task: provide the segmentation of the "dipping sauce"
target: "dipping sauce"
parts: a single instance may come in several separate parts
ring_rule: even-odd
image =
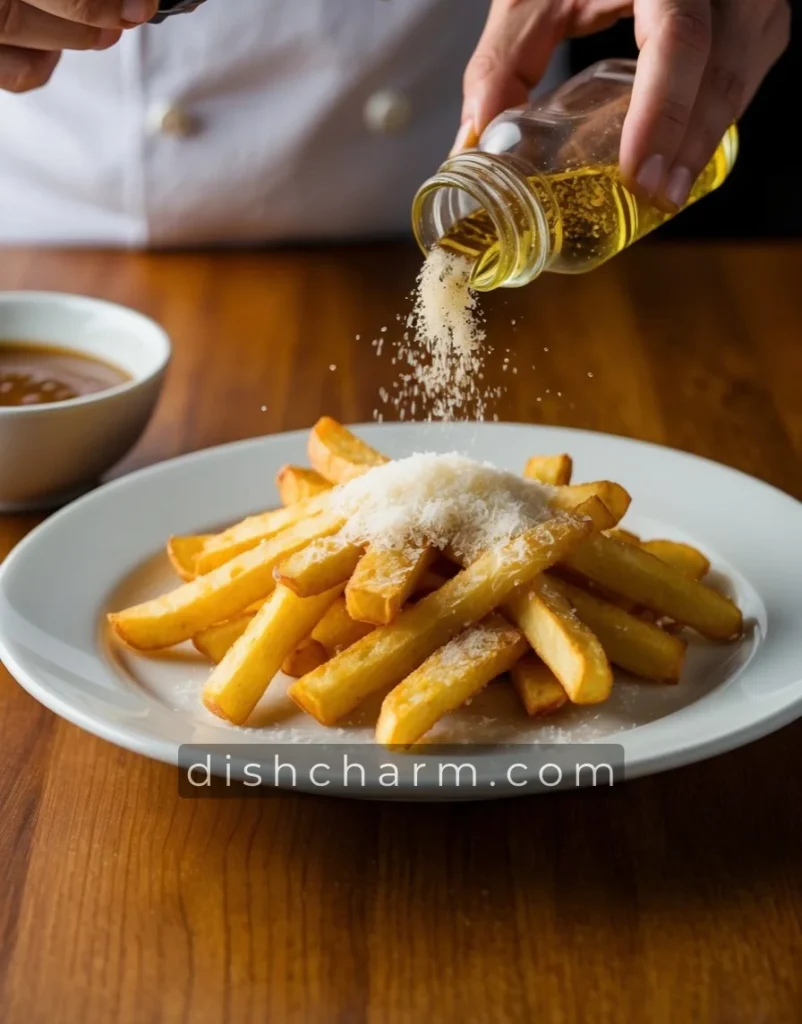
[[[116,366],[72,349],[35,343],[0,340],[0,407],[36,405],[67,401],[112,388],[130,380],[131,376]]]

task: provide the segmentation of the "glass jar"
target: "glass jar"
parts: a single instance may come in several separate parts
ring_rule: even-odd
[[[453,155],[420,188],[413,202],[412,217],[416,239],[425,253],[436,245],[461,253],[473,262],[472,285],[477,291],[526,285],[542,272],[581,273],[595,268],[675,215],[636,197],[619,181],[618,158],[622,128],[631,97],[636,62],[628,60],[607,60],[592,66],[529,106],[509,110],[496,117],[484,131],[476,148]],[[728,176],[738,152],[737,128],[733,124],[725,135],[714,155],[693,186],[686,207],[718,187]]]

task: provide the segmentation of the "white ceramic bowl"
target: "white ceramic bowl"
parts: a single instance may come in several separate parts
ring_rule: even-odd
[[[104,301],[75,295],[24,291],[0,293],[0,339],[63,346],[112,363],[129,373],[132,379],[118,386],[69,401],[50,404],[0,408],[0,512],[49,507],[60,504],[92,485],[136,443],[152,414],[161,389],[171,350],[168,336],[158,324],[138,312]]]

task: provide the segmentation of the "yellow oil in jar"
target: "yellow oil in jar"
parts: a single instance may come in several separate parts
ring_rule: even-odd
[[[548,240],[531,238],[532,228],[522,221],[518,225],[519,232],[529,232],[530,238],[518,239],[525,244],[549,244],[550,256],[546,269],[560,273],[581,273],[594,269],[674,216],[637,197],[621,184],[616,165],[580,167],[529,178],[529,184],[545,213],[550,235]],[[456,222],[450,231],[439,240],[439,245],[465,256],[474,262],[474,278],[489,276],[498,261],[501,244],[493,220],[483,208]],[[737,130],[734,126],[729,129],[712,158],[694,184],[684,209],[720,186],[731,170],[737,150]]]

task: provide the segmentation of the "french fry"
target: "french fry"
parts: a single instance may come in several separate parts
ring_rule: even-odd
[[[311,638],[323,646],[329,658],[350,646],[358,640],[372,632],[374,628],[372,625],[355,621],[348,613],[344,597],[339,597],[331,605],[311,633]]]
[[[388,623],[398,612],[434,560],[433,552],[421,551],[411,558],[403,552],[371,549],[361,559],[346,590],[346,600],[352,618],[379,625]],[[310,433],[308,449],[310,462],[323,477],[335,483],[344,483],[389,460],[330,417],[322,417]]]
[[[345,483],[372,468],[384,464],[389,460],[364,442],[342,425],[330,417],[324,416],[315,424],[310,433],[308,444],[308,453],[311,466],[327,480],[334,484]]]
[[[371,546],[360,560],[346,587],[345,593],[347,609],[351,617],[356,620],[377,625],[386,625],[395,618],[406,601],[417,588],[424,575],[434,561],[435,552],[431,548],[405,549],[379,549]]]
[[[331,490],[331,484],[314,470],[291,465],[284,465],[278,472],[276,476],[276,484],[281,502],[285,506],[293,505],[300,501],[313,497],[323,492]]]
[[[628,530],[621,528],[617,528],[606,532],[605,533],[606,536],[625,542],[638,545],[641,544],[641,540],[639,536]]]
[[[278,586],[213,672],[203,690],[203,702],[212,713],[235,724],[244,724],[286,658],[311,631],[329,606],[343,590],[339,587],[311,598],[300,598],[283,586]]]
[[[632,615],[626,611],[563,580],[549,577],[552,583],[570,603],[578,616],[597,636],[611,662],[621,668],[643,679],[670,682],[679,680],[682,670],[686,646],[680,638],[665,632],[656,626]]]
[[[197,571],[202,574],[209,572],[242,553],[250,550],[284,530],[327,510],[331,500],[328,491],[302,500],[290,506],[276,509],[248,517],[221,533],[214,535],[207,540],[197,558]]]
[[[256,612],[246,611],[233,618],[217,624],[199,632],[193,639],[193,644],[199,652],[215,664],[219,663],[236,640],[242,635]]]
[[[611,667],[602,645],[592,631],[578,618],[569,602],[550,579],[540,575],[528,586],[512,596],[505,609],[542,660],[551,670],[574,704],[593,704],[605,701],[609,696],[614,682]]]
[[[701,580],[709,570],[709,561],[698,549],[683,543],[665,540],[642,541],[636,538],[637,543],[645,550],[671,565],[684,575],[693,580]],[[598,587],[600,596],[622,607],[646,621],[654,622],[659,620],[660,627],[665,630],[677,630],[682,627],[672,620],[625,598]],[[628,536],[619,536],[615,539],[630,541]],[[614,536],[616,531],[610,531],[609,536]]]
[[[610,481],[599,481],[571,486],[572,461],[569,456],[533,456],[528,460],[524,470],[524,477],[556,487],[550,505],[569,511],[592,496],[598,497],[607,507],[618,522],[624,516],[631,502],[631,498],[627,491],[618,484]],[[562,480],[554,479],[561,473],[568,478]],[[558,460],[567,460],[567,465],[561,467]]]
[[[526,639],[499,614],[494,614],[475,626],[469,628],[434,653],[384,698],[376,729],[376,740],[386,745],[410,745],[418,741],[437,721],[469,700],[493,679],[511,668],[527,649]]]
[[[667,540],[658,539],[649,541],[641,542],[643,549],[675,568],[684,575],[694,580],[700,580],[706,575],[710,568],[710,562],[702,552],[688,544]]]
[[[524,473],[525,477],[553,486],[562,486],[570,484],[573,467],[572,459],[568,453],[550,456],[540,455],[531,457],[527,462]]]
[[[535,654],[530,652],[526,654],[511,667],[510,672],[513,684],[521,699],[527,713],[531,717],[540,717],[548,715],[558,710],[568,702],[568,695],[549,667]]]
[[[619,522],[626,512],[631,502],[631,498],[628,492],[618,484],[610,481],[597,481],[592,483],[569,485],[555,488],[549,503],[552,507],[570,511],[591,497],[595,497],[602,501],[614,518],[615,523]]]
[[[452,577],[454,573],[452,572],[447,575],[442,574],[438,571],[434,569],[429,569],[423,575],[415,588],[414,597],[422,597],[440,588],[447,579]]]
[[[238,615],[250,605],[271,593],[275,587],[274,568],[290,555],[318,538],[335,532],[341,525],[340,518],[331,514],[322,514],[297,523],[261,544],[258,548],[244,552],[215,570],[188,583],[169,593],[139,605],[108,616],[110,624],[119,637],[132,647],[142,650],[154,650],[166,648],[190,639],[209,627]]]
[[[555,566],[551,574],[586,590],[600,599],[617,606],[634,615],[646,613],[651,616],[653,613],[639,605],[634,601],[588,579],[564,565]]]
[[[742,615],[734,603],[719,593],[689,578],[677,569],[640,547],[603,536],[594,536],[570,554],[566,561],[568,566],[594,582],[658,613],[692,628],[709,639],[724,641],[733,639],[742,632]]]
[[[306,674],[327,661],[329,657],[324,647],[317,641],[308,637],[299,644],[297,648],[286,657],[281,667],[282,672],[289,676],[298,678]]]
[[[348,580],[356,569],[363,554],[362,548],[348,541],[340,533],[318,540],[289,557],[278,566],[276,572],[276,579],[302,597],[314,596]]]
[[[171,536],[168,541],[166,549],[169,560],[179,577],[186,582],[195,578],[197,574],[196,567],[197,557],[207,540],[209,535],[188,535],[186,536]]]
[[[433,593],[404,609],[392,624],[380,627],[320,667],[293,684],[288,691],[293,700],[323,724],[332,724],[359,705],[370,694],[395,685],[417,668],[423,661],[467,626],[480,620],[505,601],[514,590],[557,561],[589,535],[597,515],[604,529],[610,524],[604,507],[594,508],[589,504],[578,509],[576,517],[555,517],[499,547],[491,549]]]

